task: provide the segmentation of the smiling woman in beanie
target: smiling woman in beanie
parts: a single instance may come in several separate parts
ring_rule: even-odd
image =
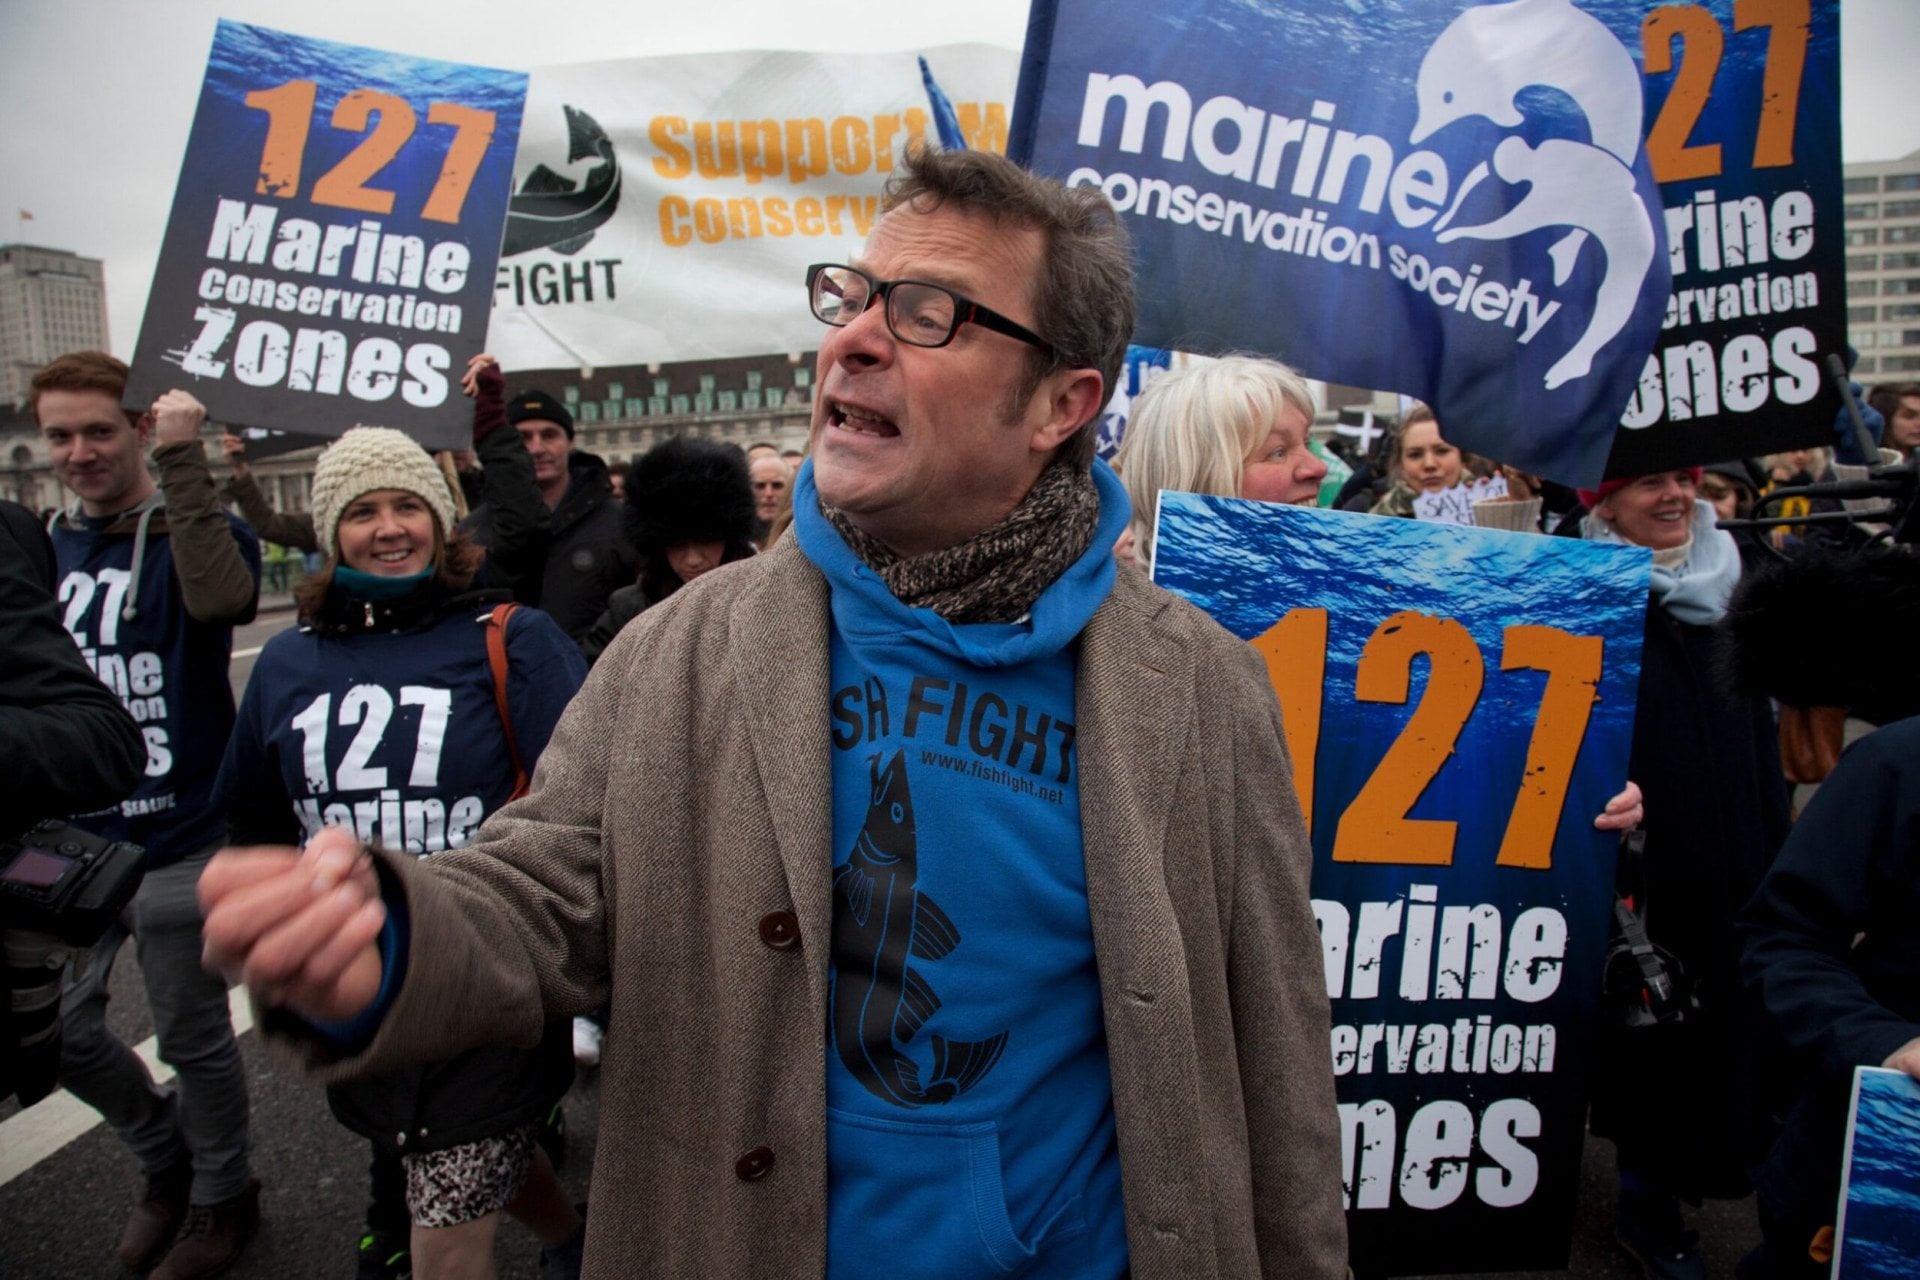
[[[627,530],[642,560],[638,582],[613,593],[606,611],[580,645],[589,662],[593,662],[626,624],[694,578],[754,553],[751,538],[755,506],[745,455],[732,445],[676,436],[656,446],[632,463],[626,484]]]
[[[353,826],[362,839],[427,857],[465,845],[484,818],[517,795],[586,671],[575,647],[547,615],[529,607],[498,614],[508,594],[471,589],[485,555],[454,528],[454,502],[442,472],[425,451],[398,430],[356,426],[323,452],[315,471],[311,510],[327,563],[301,590],[301,625],[268,641],[253,670],[218,780],[235,844],[299,844],[331,825]],[[485,1046],[451,1060],[328,1088],[329,1103],[342,1124],[373,1141],[372,1196],[358,1274],[437,1276],[489,1276],[499,1210],[514,1212],[576,1273],[582,1224],[535,1140],[540,1121],[572,1082],[568,1021],[556,1018],[536,1049]],[[352,1026],[321,1029],[347,1045],[361,1034]]]

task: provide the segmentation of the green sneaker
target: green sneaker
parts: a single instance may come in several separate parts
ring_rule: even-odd
[[[411,1273],[411,1263],[406,1241],[380,1232],[370,1232],[363,1235],[359,1241],[356,1280],[409,1280]]]

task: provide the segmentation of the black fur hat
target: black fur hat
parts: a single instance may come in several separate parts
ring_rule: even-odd
[[[1729,674],[1742,690],[1798,706],[1837,706],[1879,725],[1920,713],[1920,664],[1913,656],[1920,631],[1920,559],[1909,547],[1870,553],[1808,547],[1784,561],[1765,563],[1744,578],[1735,591],[1722,626],[1729,639]]]
[[[744,454],[732,445],[686,437],[675,437],[660,443],[630,464],[625,492],[627,527],[634,546],[646,559],[659,555],[671,544],[693,541],[720,541],[732,545],[750,541],[755,505]]]

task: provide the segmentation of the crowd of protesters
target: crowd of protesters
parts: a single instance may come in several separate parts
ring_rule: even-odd
[[[123,413],[126,367],[99,352],[64,356],[35,375],[31,406],[75,505],[49,522],[54,572],[21,573],[20,591],[57,594],[72,641],[110,691],[140,703],[146,768],[76,792],[77,824],[147,849],[147,877],[121,922],[75,961],[61,996],[62,1084],[109,1119],[146,1179],[116,1247],[127,1269],[172,1278],[218,1274],[240,1257],[259,1223],[245,1083],[214,958],[252,985],[266,1030],[325,1084],[336,1117],[371,1145],[361,1277],[487,1275],[500,1212],[538,1234],[544,1275],[703,1274],[845,1271],[858,1259],[941,1258],[899,1274],[1343,1274],[1339,1152],[1305,844],[1265,673],[1242,645],[1144,581],[1162,488],[1316,506],[1328,466],[1309,443],[1317,407],[1308,381],[1275,361],[1235,356],[1168,371],[1135,400],[1115,471],[1092,460],[1092,431],[1132,324],[1124,235],[1098,195],[1060,190],[989,157],[924,153],[908,163],[857,266],[815,267],[807,285],[826,338],[808,459],[672,438],[617,471],[578,447],[567,407],[471,358],[472,454],[434,458],[398,431],[356,425],[319,456],[310,513],[274,512],[228,435],[226,488],[216,491],[199,404],[182,390]],[[1331,504],[1418,519],[1426,497],[1497,479],[1525,530],[1649,548],[1654,557],[1628,785],[1594,824],[1636,832],[1619,891],[1688,982],[1689,1016],[1649,1033],[1603,1024],[1591,1127],[1618,1148],[1617,1236],[1651,1277],[1705,1275],[1682,1205],[1759,1190],[1765,1238],[1743,1275],[1813,1276],[1830,1235],[1843,1077],[1857,1064],[1920,1070],[1920,863],[1913,664],[1896,638],[1920,619],[1911,558],[1853,526],[1717,527],[1849,465],[1818,450],[1619,478],[1578,493],[1464,452],[1415,406]],[[970,687],[1061,731],[1055,801],[908,772],[907,685],[960,715]],[[1724,678],[1730,635],[1761,653],[1793,624],[1811,651],[1850,573],[1874,608],[1908,608],[1896,631],[1865,611],[1877,681],[1782,690],[1813,652]],[[619,1148],[603,1147],[592,1216],[566,1201],[543,1143],[575,1067],[602,1061]],[[287,557],[260,542],[309,553],[294,626],[266,643],[236,713],[227,682],[232,635]],[[134,940],[173,1091],[159,1089],[103,1018],[113,958]],[[1920,383],[1866,396],[1885,466],[1920,449]],[[9,691],[8,746],[61,752],[38,689]],[[1826,741],[1791,781],[1830,780],[1795,825],[1781,747],[1811,731]],[[936,981],[980,1026],[919,1054]],[[986,1159],[1008,1206],[987,1224],[948,1205]],[[950,826],[980,864],[937,880],[927,864]],[[9,558],[45,562],[45,544],[7,520]],[[941,1108],[984,1129],[903,1123]],[[1784,514],[1843,509],[1818,495]]]

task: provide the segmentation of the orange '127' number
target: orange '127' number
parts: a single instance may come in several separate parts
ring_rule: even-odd
[[[1332,856],[1337,861],[1447,865],[1453,861],[1457,822],[1410,819],[1407,814],[1450,755],[1479,698],[1484,683],[1484,664],[1470,633],[1458,621],[1402,611],[1386,619],[1368,640],[1357,666],[1355,697],[1368,702],[1405,703],[1409,697],[1413,659],[1423,653],[1430,659],[1429,674],[1421,699],[1401,732],[1338,822]]]
[[[1364,702],[1405,703],[1410,695],[1413,660],[1426,655],[1430,670],[1418,704],[1387,752],[1337,822],[1332,856],[1335,861],[1433,865],[1452,864],[1458,827],[1452,820],[1413,819],[1406,816],[1454,750],[1484,686],[1484,661],[1471,635],[1458,621],[1403,611],[1384,620],[1365,644],[1356,670],[1355,695]],[[1496,858],[1496,865],[1547,870],[1575,764],[1597,696],[1603,653],[1602,640],[1545,626],[1517,625],[1504,629],[1501,671],[1540,670],[1549,676],[1529,742],[1521,785]],[[1280,702],[1303,811],[1311,830],[1315,764],[1322,723],[1328,627],[1327,609],[1294,609],[1251,643],[1265,659]]]
[[[1675,72],[1673,83],[1645,142],[1656,182],[1715,177],[1724,171],[1719,143],[1689,144],[1690,138],[1709,99],[1724,50],[1725,32],[1712,14],[1699,4],[1672,4],[1649,11],[1642,24],[1644,71],[1648,74]],[[1734,32],[1741,33],[1764,26],[1769,34],[1752,162],[1755,169],[1793,165],[1794,133],[1811,25],[1810,0],[1734,0]],[[1678,40],[1684,53],[1676,68],[1672,46]]]
[[[367,185],[398,156],[416,130],[417,116],[410,103],[394,95],[359,88],[342,96],[330,118],[334,128],[367,136],[313,184],[311,198],[315,203],[385,215],[393,211],[395,193]],[[245,98],[246,105],[267,112],[268,124],[256,194],[292,199],[297,194],[318,88],[312,80],[294,80],[272,88],[252,91]],[[453,126],[454,132],[435,185],[422,210],[423,218],[457,224],[469,189],[493,136],[496,113],[453,103],[429,103],[428,124]]]

